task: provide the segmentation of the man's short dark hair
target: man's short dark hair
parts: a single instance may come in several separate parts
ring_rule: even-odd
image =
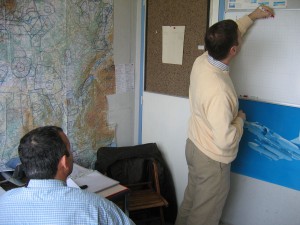
[[[27,178],[32,179],[53,179],[57,173],[57,169],[59,161],[63,155],[70,156],[66,146],[61,137],[60,133],[64,131],[59,127],[53,126],[45,126],[34,129],[21,138],[20,143],[18,149],[19,156],[23,166]]]
[[[205,48],[210,56],[219,61],[225,59],[228,54],[231,47],[239,44],[238,41],[238,27],[236,22],[232,20],[223,20],[211,26],[206,33],[205,38]]]

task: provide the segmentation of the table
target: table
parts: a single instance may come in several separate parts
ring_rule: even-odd
[[[124,213],[128,216],[129,216],[128,205],[128,196],[130,192],[130,189],[122,185],[118,184],[114,186],[113,186],[102,191],[95,193],[112,201],[117,204],[121,199],[123,204],[121,208],[123,208]],[[120,206],[119,203],[118,205]]]

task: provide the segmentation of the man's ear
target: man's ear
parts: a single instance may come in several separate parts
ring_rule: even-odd
[[[58,170],[63,171],[61,172],[65,171],[64,172],[69,170],[70,169],[69,160],[68,162],[68,157],[65,155],[63,155],[60,160],[58,166]]]
[[[67,156],[65,155],[63,155],[60,160],[61,166],[63,167],[67,167],[67,162],[68,164],[67,160]]]
[[[67,178],[70,173],[70,163],[68,162],[68,158],[65,154],[64,157],[63,155],[59,161],[56,176],[55,174],[55,179],[57,179],[61,180],[66,181]]]
[[[237,45],[236,47],[235,45],[231,47],[230,50],[230,55],[235,56],[237,53]]]

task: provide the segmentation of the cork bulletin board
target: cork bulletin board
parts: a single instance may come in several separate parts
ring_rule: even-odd
[[[145,77],[145,91],[158,93],[175,96],[188,97],[189,81],[190,73],[193,63],[198,56],[202,54],[204,50],[199,50],[197,46],[204,46],[204,37],[209,21],[209,0],[188,0],[184,1],[180,0],[147,0],[146,38]],[[185,26],[183,53],[182,65],[162,63],[162,26]]]

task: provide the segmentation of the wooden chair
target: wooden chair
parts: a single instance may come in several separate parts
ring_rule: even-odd
[[[135,221],[137,225],[146,223],[151,221],[155,218],[156,222],[160,219],[164,225],[164,221],[173,224],[175,223],[177,212],[177,203],[175,190],[172,175],[156,143],[147,143],[133,146],[113,147],[102,147],[97,150],[97,158],[94,168],[107,176],[119,181],[122,185],[130,187],[131,193],[131,199],[128,195],[127,208],[128,210],[130,206],[130,217]],[[144,183],[142,187],[136,183]],[[142,193],[146,193],[146,197],[143,197]],[[119,206],[123,207],[124,203]],[[147,188],[151,190],[143,190]],[[139,201],[138,199],[143,199]]]
[[[120,160],[109,166],[106,172],[106,175],[112,178],[120,181],[120,183],[131,189],[128,198],[128,205],[129,217],[133,219],[138,224],[137,222],[145,221],[150,221],[158,218],[147,215],[147,218],[141,220],[140,215],[143,215],[143,213],[147,212],[151,209],[157,208],[159,211],[161,224],[165,224],[163,208],[168,206],[168,201],[161,195],[160,190],[158,164],[154,159],[147,159],[135,158],[128,160]],[[121,203],[117,203],[117,205],[121,206]],[[136,165],[140,165],[137,168]],[[128,171],[130,172],[123,172]]]
[[[152,208],[156,208],[158,207],[160,211],[160,214],[161,224],[165,225],[163,210],[162,206],[163,207],[167,207],[168,203],[165,198],[161,195],[160,191],[160,187],[158,173],[158,168],[157,163],[154,159],[152,162],[151,168],[152,166],[152,172],[150,169],[149,174],[149,178],[150,178],[148,182],[139,183],[135,184],[127,185],[131,190],[131,192],[129,196],[129,213],[134,211]]]

